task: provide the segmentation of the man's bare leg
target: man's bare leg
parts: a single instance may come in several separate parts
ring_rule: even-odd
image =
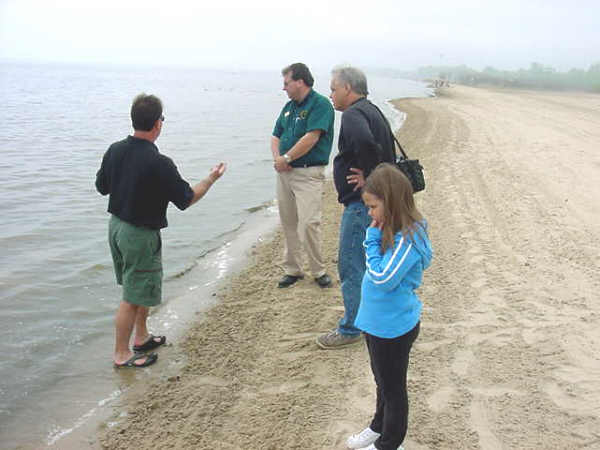
[[[150,335],[147,328],[147,319],[149,312],[149,308],[147,307],[139,306],[136,313],[135,320],[135,332],[134,345],[141,345],[145,343],[148,339]]]
[[[116,327],[114,362],[117,364],[122,364],[129,360],[133,356],[133,352],[129,349],[129,343],[134,326],[138,310],[143,307],[129,303],[122,299],[115,318],[115,329]],[[135,362],[140,365],[146,362],[146,358],[141,358]]]

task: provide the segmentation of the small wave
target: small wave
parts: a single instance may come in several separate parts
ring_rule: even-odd
[[[240,230],[245,223],[243,220],[238,226],[230,230],[224,232],[214,237],[217,238],[221,238],[226,237]]]
[[[252,213],[254,213],[262,210],[267,209],[275,205],[277,200],[273,199],[272,200],[266,201],[262,203],[259,205],[246,208],[245,207],[245,211]]]
[[[194,267],[198,266],[200,260],[210,254],[218,250],[222,249],[225,244],[226,246],[226,238],[233,234],[237,232],[242,228],[245,223],[243,220],[238,226],[230,230],[228,230],[214,237],[215,241],[217,238],[220,242],[204,251],[188,266],[184,268],[178,272],[166,278],[166,281],[168,281],[180,278],[191,271]]]
[[[188,266],[184,268],[180,271],[170,276],[166,277],[167,282],[172,280],[177,279],[182,277],[189,272],[195,267],[198,265],[198,259],[199,259],[205,256],[209,253],[219,248],[220,247],[216,247],[211,249],[210,249],[202,254]]]
[[[389,99],[384,102],[389,109],[391,113],[392,117],[391,124],[392,128],[396,133],[402,126],[406,118],[406,113],[397,109],[393,104]]]
[[[111,266],[104,264],[100,263],[96,263],[96,264],[91,265],[81,270],[81,273],[86,274],[92,273],[96,273],[102,271],[104,271],[111,268]]]
[[[72,427],[68,428],[63,428],[57,427],[48,433],[47,441],[47,445],[50,446],[54,445],[57,441],[64,437],[83,425],[91,417],[95,414],[98,409],[113,401],[122,394],[123,390],[116,390],[106,398],[101,400],[97,403],[97,407],[92,408],[76,420]]]

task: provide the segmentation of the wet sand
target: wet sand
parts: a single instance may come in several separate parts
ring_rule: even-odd
[[[437,98],[395,101],[396,107],[409,115],[398,135],[410,155],[419,158],[426,168],[427,190],[417,195],[419,206],[430,223],[435,259],[419,292],[424,303],[421,334],[413,350],[409,372],[410,420],[405,449],[547,449],[600,448],[600,305],[597,300],[600,289],[600,95],[477,89],[458,86],[441,90]],[[186,338],[173,347],[162,350],[159,362],[150,370],[154,381],[125,394],[116,425],[101,428],[96,444],[108,449],[344,449],[346,436],[367,426],[374,407],[374,385],[364,344],[335,351],[318,350],[314,338],[334,327],[343,310],[336,268],[340,211],[330,179],[324,197],[324,250],[329,273],[337,280],[333,288],[321,289],[308,277],[289,289],[277,289],[282,243],[280,234],[254,248],[249,266],[218,292],[218,304],[201,316]]]

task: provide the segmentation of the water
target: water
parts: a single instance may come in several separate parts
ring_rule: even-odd
[[[192,184],[203,178],[217,161],[228,162],[228,172],[199,203],[183,213],[170,205],[168,212],[169,227],[163,231],[163,254],[165,271],[164,304],[150,320],[156,332],[174,332],[176,325],[194,320],[192,312],[211,305],[210,288],[231,269],[232,260],[278,219],[273,203],[275,178],[270,155],[269,140],[275,118],[288,97],[281,90],[281,75],[276,72],[250,72],[151,67],[81,66],[3,63],[0,67],[0,98],[4,111],[0,137],[0,201],[2,216],[0,227],[0,330],[0,441],[3,447],[48,445],[54,443],[93,416],[98,406],[117,397],[132,381],[145,378],[142,370],[125,380],[109,366],[113,341],[113,318],[121,290],[116,286],[106,239],[107,223],[107,198],[95,193],[94,182],[100,160],[109,144],[130,134],[129,106],[133,97],[141,91],[158,94],[164,102],[166,119],[158,143],[161,152],[173,158],[182,176]],[[373,76],[369,77],[371,97],[397,125],[402,118],[385,101],[392,98],[428,95],[423,85],[398,79]],[[329,74],[315,74],[317,91],[328,94]]]

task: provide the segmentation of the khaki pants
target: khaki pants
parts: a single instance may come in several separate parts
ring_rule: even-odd
[[[313,277],[317,278],[325,274],[325,268],[321,252],[321,214],[322,194],[324,179],[324,165],[302,168],[294,168],[290,171],[278,173],[277,190],[279,212],[286,243],[283,267],[286,274],[296,276],[302,275],[302,247],[306,251],[310,269]]]

